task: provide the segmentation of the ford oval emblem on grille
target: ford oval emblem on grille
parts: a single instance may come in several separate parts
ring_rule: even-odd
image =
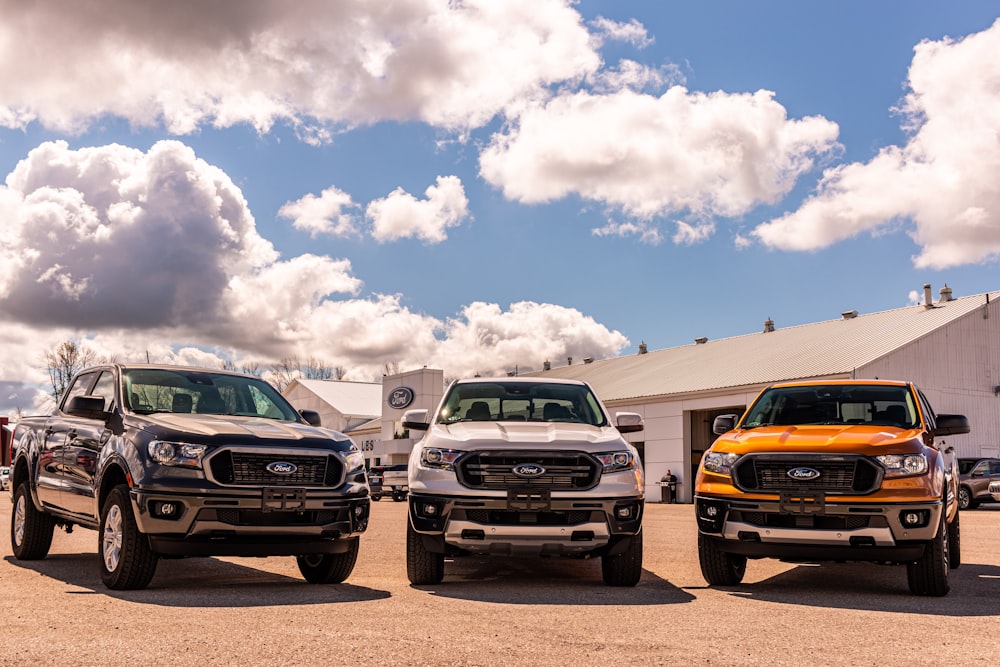
[[[280,475],[289,475],[294,473],[299,469],[296,465],[289,462],[284,462],[281,461],[277,462],[273,462],[267,465],[266,468],[269,472]]]
[[[806,481],[813,480],[819,478],[822,474],[817,470],[806,467],[798,467],[788,470],[786,474],[792,479]]]
[[[520,464],[515,466],[511,469],[513,474],[519,477],[526,478],[532,478],[541,476],[546,472],[545,468],[539,465],[533,464]]]

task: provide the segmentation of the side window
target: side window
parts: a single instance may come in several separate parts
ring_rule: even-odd
[[[89,390],[95,379],[97,371],[78,376],[71,385],[65,392],[62,405],[63,407],[68,406],[69,401],[74,397],[88,395]]]
[[[1000,475],[1000,460],[991,462],[990,471],[991,475]]]
[[[989,461],[980,461],[973,469],[971,472],[972,475],[983,475],[989,472]]]
[[[115,388],[114,375],[109,371],[102,371],[96,383],[91,391],[91,395],[101,396],[105,399],[104,406],[105,411],[111,410],[114,404],[115,396]]]

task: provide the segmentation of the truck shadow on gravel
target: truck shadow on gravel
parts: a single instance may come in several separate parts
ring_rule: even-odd
[[[691,603],[696,597],[645,569],[637,587],[614,587],[603,584],[600,560],[553,559],[524,557],[483,557],[469,556],[446,561],[444,580],[440,584],[413,586],[414,589],[426,591],[438,597],[473,601],[509,604],[547,604],[583,606],[623,605],[634,606]]]
[[[966,563],[949,573],[950,593],[944,597],[928,597],[912,595],[908,590],[906,567],[861,563],[831,564],[799,565],[787,571],[756,583],[717,589],[745,599],[813,607],[908,613],[938,616],[973,617],[1000,615],[1000,566]],[[748,565],[748,575],[754,565],[752,560]]]
[[[223,607],[263,607],[272,605],[344,603],[388,599],[391,592],[346,583],[325,585],[313,585],[300,578],[287,576],[212,558],[164,559],[159,562],[151,584],[146,589],[130,591],[115,591],[105,587],[98,573],[99,565],[94,554],[76,554],[51,554],[41,561],[19,561],[9,556],[4,559],[12,566],[34,571],[45,577],[87,590],[68,591],[69,594],[99,594],[118,599],[161,606],[202,608]]]

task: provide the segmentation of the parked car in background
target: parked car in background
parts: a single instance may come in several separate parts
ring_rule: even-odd
[[[7,490],[9,486],[10,468],[5,466],[6,467],[0,467],[0,490]]]
[[[961,509],[973,509],[983,502],[998,502],[991,494],[989,490],[991,482],[1000,481],[1000,458],[960,458],[958,462],[960,476],[959,505]]]
[[[397,502],[401,502],[406,499],[408,487],[407,464],[399,464],[395,465],[378,465],[371,468],[368,474],[368,478],[372,501],[379,501],[385,495],[389,495]]]

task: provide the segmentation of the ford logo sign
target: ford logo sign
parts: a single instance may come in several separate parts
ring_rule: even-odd
[[[397,409],[401,409],[405,408],[411,404],[414,398],[414,393],[412,389],[408,387],[400,387],[393,390],[388,397],[387,402],[390,407]]]
[[[515,466],[511,469],[513,474],[519,477],[526,478],[534,478],[543,475],[546,471],[544,467],[534,464],[520,464]]]
[[[786,474],[791,478],[795,480],[807,481],[819,478],[822,474],[817,470],[806,467],[798,467],[788,470]]]
[[[289,462],[278,461],[280,462],[273,462],[267,465],[266,468],[270,473],[281,475],[289,475],[294,473],[299,469],[296,465]]]

